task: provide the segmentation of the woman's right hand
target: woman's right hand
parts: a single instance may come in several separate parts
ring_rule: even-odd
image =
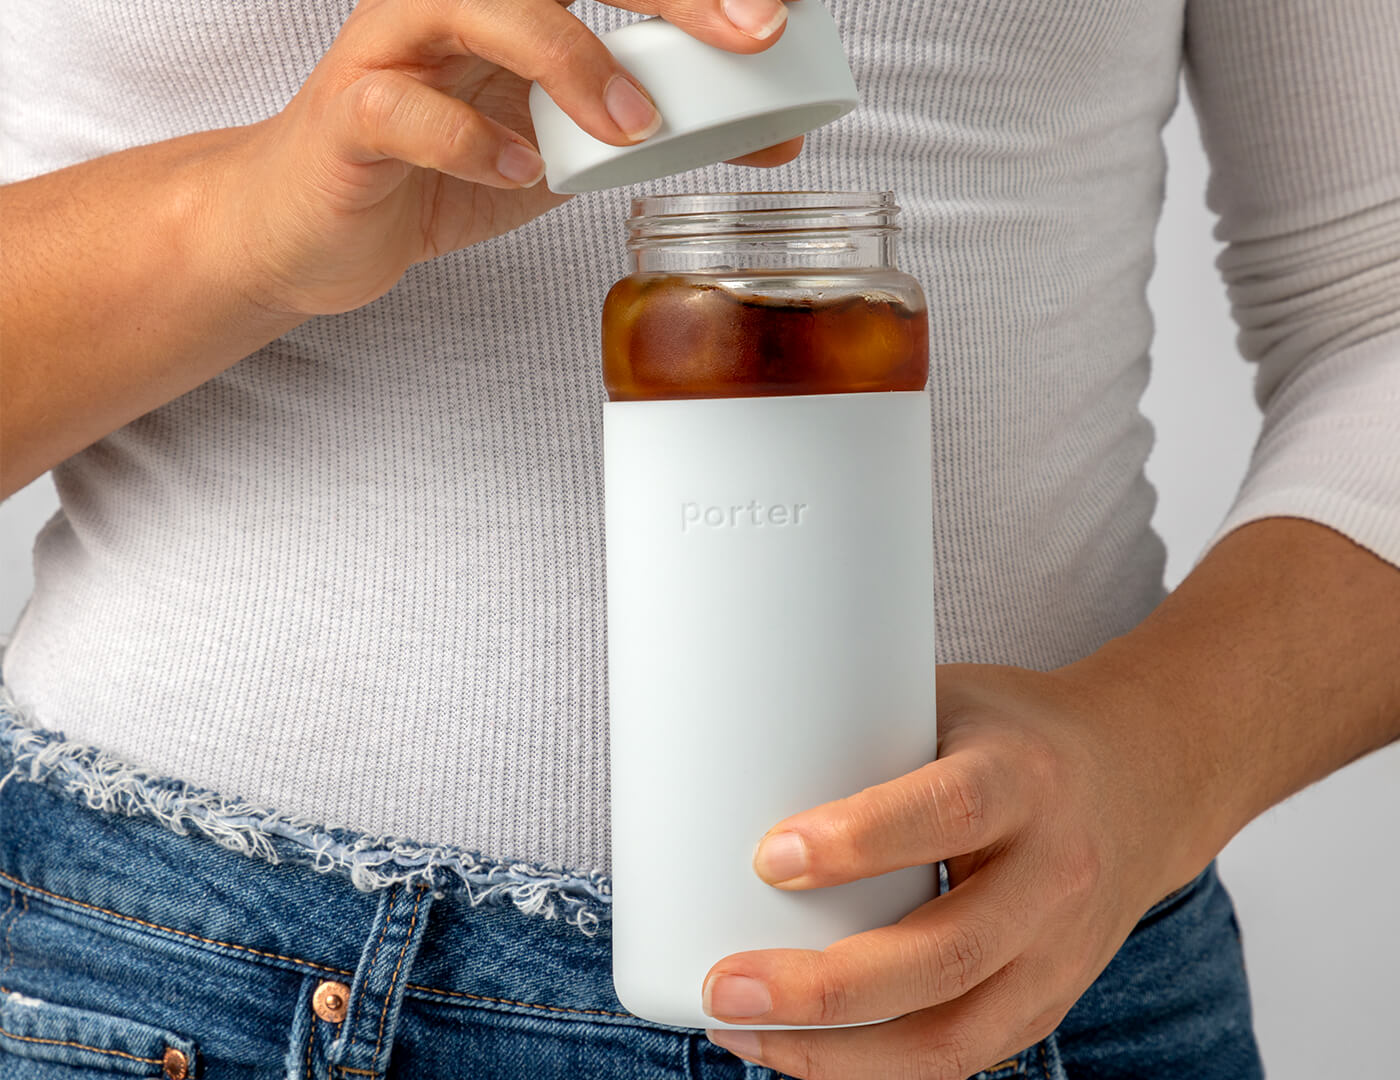
[[[661,121],[645,92],[590,31],[556,0],[361,0],[306,83],[278,115],[238,131],[222,172],[228,181],[216,219],[229,249],[243,254],[242,277],[255,301],[273,313],[305,316],[350,310],[383,295],[413,263],[504,233],[566,200],[538,183],[543,173],[527,105],[528,86],[535,80],[585,131],[612,145],[626,145],[652,135]],[[760,52],[780,37],[787,10],[776,0],[616,0],[615,6],[664,17],[703,41],[737,53]],[[778,165],[797,155],[800,139],[741,159],[746,164]]]
[[[527,104],[530,82],[537,81],[584,130],[613,145],[638,141],[655,124],[645,96],[594,35],[555,0],[362,0],[293,99],[277,114],[251,125],[202,131],[103,155],[0,187],[0,324],[7,347],[0,351],[0,499],[113,431],[188,392],[312,316],[349,311],[388,292],[410,265],[508,231],[565,200],[542,186]],[[701,40],[735,52],[759,52],[780,37],[785,11],[775,0],[614,0],[641,13],[660,14]],[[740,159],[744,164],[775,165],[796,156],[800,139]],[[752,36],[730,22],[755,14]]]

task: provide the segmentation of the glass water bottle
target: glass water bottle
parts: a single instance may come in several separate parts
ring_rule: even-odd
[[[612,286],[603,312],[604,447],[615,987],[624,1006],[646,1020],[690,1027],[725,1027],[701,1010],[702,980],[715,962],[736,951],[784,947],[820,949],[848,935],[894,922],[937,893],[936,867],[916,867],[836,887],[790,892],[767,885],[752,869],[755,846],[769,828],[791,814],[899,776],[934,759],[936,749],[930,417],[926,302],[917,281],[894,266],[897,209],[891,193],[782,192],[648,197],[634,201],[628,239],[636,271]]]

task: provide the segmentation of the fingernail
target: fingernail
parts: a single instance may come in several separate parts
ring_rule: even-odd
[[[758,1058],[760,1051],[760,1037],[757,1032],[734,1029],[706,1029],[706,1037],[713,1043],[738,1056],[751,1059]]]
[[[798,833],[784,831],[770,836],[762,840],[755,856],[754,865],[760,876],[771,883],[783,882],[806,872],[808,865],[808,855],[806,843]]]
[[[787,7],[778,0],[722,0],[722,8],[725,15],[734,26],[748,36],[761,40],[771,37],[787,20]]]
[[[706,984],[703,994],[703,1008],[708,1015],[738,1018],[748,1018],[760,1016],[770,1011],[772,1007],[771,996],[765,984],[760,980],[740,975],[722,975],[712,979]]]
[[[526,186],[532,186],[544,176],[545,165],[539,154],[518,143],[508,142],[500,152],[496,166],[499,174],[510,181]]]
[[[609,115],[629,138],[639,141],[653,134],[661,125],[662,119],[655,107],[631,81],[620,75],[614,75],[605,87],[604,102]]]

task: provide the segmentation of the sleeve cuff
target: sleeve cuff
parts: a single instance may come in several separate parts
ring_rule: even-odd
[[[1300,518],[1330,527],[1389,563],[1400,568],[1400,332],[1391,332],[1310,362],[1282,385],[1266,405],[1263,430],[1239,493],[1197,561],[1230,532],[1247,523],[1269,517]]]

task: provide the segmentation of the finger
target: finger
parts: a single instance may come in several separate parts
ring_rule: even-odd
[[[731,164],[766,168],[778,166],[790,162],[800,154],[804,145],[804,136],[799,136],[784,142],[728,161]]]
[[[387,67],[379,40],[412,41],[417,52],[444,57],[463,54],[478,56],[540,85],[579,126],[597,138],[613,145],[626,145],[646,138],[660,127],[662,119],[643,88],[579,19],[552,0],[420,0],[412,4],[387,5],[378,18],[361,25],[357,38],[370,66]]]
[[[607,0],[611,5],[635,12],[660,16],[698,39],[726,50],[743,53],[753,53],[769,47],[780,38],[787,19],[787,6],[780,0]]]
[[[807,1080],[883,1080],[888,1077],[918,1077],[922,1080],[962,1080],[1007,1061],[1050,1034],[1065,1012],[1039,1004],[1047,998],[1029,971],[1015,966],[1002,969],[968,994],[951,1002],[876,1025],[828,1030],[759,1031],[732,1029],[706,1030],[709,1040],[748,1060],[767,1066],[782,1075]]]
[[[1029,813],[1026,799],[1010,775],[983,752],[964,749],[893,780],[799,813],[777,824],[761,839],[755,854],[754,869],[766,882],[787,889],[803,889],[843,883],[909,866],[925,865],[980,849],[1011,832]]]
[[[342,93],[340,122],[336,126],[338,150],[343,159],[362,164],[392,159],[439,171],[468,181],[506,189],[534,186],[544,174],[544,163],[533,147],[515,132],[484,116],[464,102],[429,87],[405,72],[384,68],[362,77]]]
[[[718,962],[707,976],[702,993],[706,1013],[728,1022],[812,1025],[860,1023],[908,1013],[960,997],[1022,954],[1033,942],[1043,920],[1012,861],[997,858],[961,886],[925,904],[895,924],[847,937],[822,950],[776,949],[737,953]]]

